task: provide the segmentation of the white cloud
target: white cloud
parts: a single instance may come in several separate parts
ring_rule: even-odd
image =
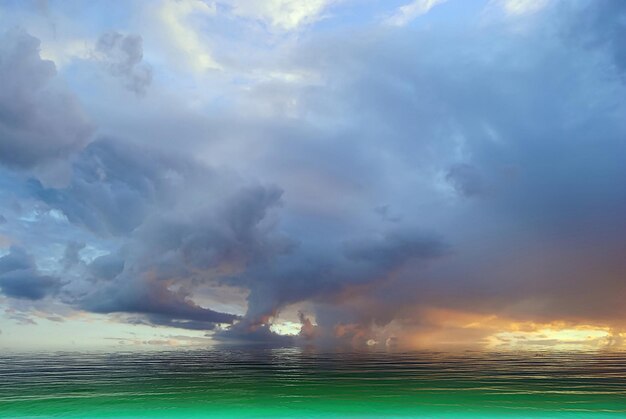
[[[541,10],[548,4],[548,0],[499,0],[500,7],[502,7],[507,15],[512,16],[531,14],[537,12]]]
[[[275,28],[289,31],[297,29],[303,25],[311,23],[319,19],[322,13],[334,0],[268,0],[264,1],[254,0],[237,0],[228,3],[233,5],[233,13],[239,16],[263,21]]]
[[[398,8],[395,13],[386,20],[386,23],[396,26],[403,26],[410,22],[416,18],[429,12],[434,7],[448,0],[415,0],[399,8]]]
[[[91,59],[91,46],[94,42],[90,39],[60,39],[50,38],[43,42],[42,42],[40,54],[43,59],[47,59],[53,61],[58,68],[63,68],[75,59]]]
[[[158,17],[165,29],[171,41],[177,49],[183,52],[186,59],[193,69],[199,72],[212,69],[220,69],[221,67],[214,59],[197,31],[189,24],[188,19],[191,15],[196,16],[211,16],[215,14],[216,10],[215,5],[210,5],[201,0],[164,0],[158,11]]]

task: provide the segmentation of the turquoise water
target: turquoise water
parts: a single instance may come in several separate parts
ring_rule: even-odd
[[[133,353],[73,353],[0,355],[0,418],[205,418],[275,418],[279,417],[312,418],[341,417],[351,418],[408,417],[431,418],[479,418],[494,417],[519,418],[626,418],[626,353],[508,353],[492,354],[473,352],[454,354],[428,352],[412,353],[325,353],[290,348],[286,349],[227,349]]]

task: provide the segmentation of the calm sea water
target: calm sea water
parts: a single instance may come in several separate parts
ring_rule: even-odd
[[[468,352],[460,354],[430,353],[319,353],[296,349],[214,350],[103,354],[60,353],[44,355],[0,355],[0,418],[202,418],[206,417],[305,418],[345,417],[364,418],[394,417],[445,418],[495,417],[514,418],[626,418],[626,354],[610,353],[526,353],[488,354]]]

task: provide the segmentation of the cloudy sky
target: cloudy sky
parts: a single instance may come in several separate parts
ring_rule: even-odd
[[[623,346],[626,328],[626,3],[620,0],[252,0],[66,1],[0,0],[0,349],[194,346],[221,343],[273,343],[327,347],[476,348],[590,348]]]

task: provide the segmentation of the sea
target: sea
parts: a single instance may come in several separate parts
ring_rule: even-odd
[[[253,347],[133,352],[72,352],[0,354],[0,417],[5,418],[626,418],[626,353],[530,351],[516,352],[385,352],[319,351],[303,348],[259,348]]]

